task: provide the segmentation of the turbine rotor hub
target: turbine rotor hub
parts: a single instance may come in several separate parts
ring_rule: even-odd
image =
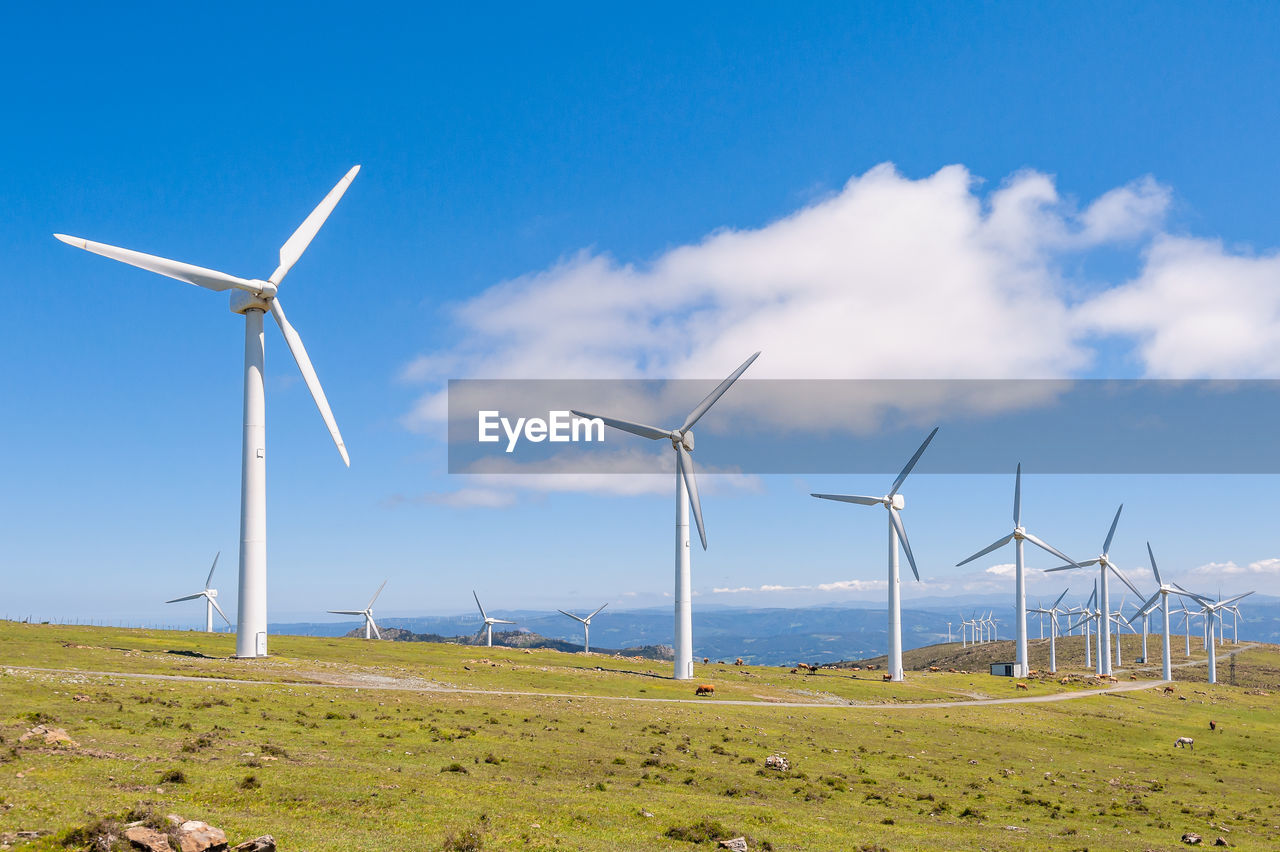
[[[1017,540],[1021,541],[1026,538],[1025,528],[1019,526],[1014,529],[1013,533],[1013,537]]]
[[[686,451],[693,452],[695,445],[694,434],[692,430],[688,430],[683,433],[674,433],[671,438],[673,448],[677,448],[682,445]]]
[[[905,501],[904,497],[901,493],[897,493],[890,498],[886,498],[886,503],[891,506],[891,507],[900,511],[905,508]]]
[[[243,315],[252,310],[259,310],[265,313],[270,311],[269,297],[265,297],[242,290],[233,289],[230,296],[230,311]],[[274,292],[274,285],[271,286]]]

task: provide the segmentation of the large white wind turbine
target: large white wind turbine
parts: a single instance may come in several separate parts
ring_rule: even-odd
[[[1082,568],[1092,565],[1100,565],[1098,607],[1102,620],[1097,624],[1099,640],[1098,656],[1100,665],[1098,673],[1107,677],[1112,673],[1110,623],[1111,614],[1109,594],[1109,573],[1113,573],[1141,598],[1141,593],[1109,559],[1109,552],[1123,507],[1122,503],[1116,513],[1104,543],[1101,554],[1094,559],[1046,569],[1049,572]]]
[[[387,582],[385,579],[363,610],[330,610],[328,613],[350,615],[362,615],[365,621],[365,639],[377,638],[381,639],[380,633],[373,618],[372,611],[373,604],[381,593]]]
[[[279,250],[279,264],[267,280],[245,279],[214,270],[57,233],[54,237],[72,246],[216,292],[230,291],[230,310],[245,317],[244,412],[243,427],[241,533],[236,655],[243,658],[267,656],[265,441],[264,343],[263,318],[268,311],[278,324],[344,463],[349,466],[349,457],[321,385],[299,335],[289,323],[277,295],[280,284],[305,251],[358,172],[356,165],[342,178]]]
[[[229,620],[216,601],[218,590],[211,588],[211,581],[220,553],[219,552],[214,559],[202,591],[197,593],[170,600],[164,603],[173,603],[203,598],[206,602],[206,632],[213,632],[213,613],[215,609],[227,624],[231,625]]]
[[[815,493],[810,496],[818,498],[862,505],[884,505],[888,515],[888,667],[891,681],[903,681],[899,565],[899,541],[918,583],[920,578],[900,514],[905,505],[905,500],[899,489],[939,430],[935,427],[899,474],[888,493],[882,497],[826,494]]]
[[[492,647],[492,628],[494,624],[514,624],[514,621],[506,620],[487,616],[487,615],[479,601],[478,596],[473,589],[473,594],[483,620],[482,630],[486,631],[487,646]]]
[[[589,653],[589,630],[591,620],[601,611],[607,606],[607,602],[586,617],[580,617],[571,613],[561,610],[557,610],[562,614],[567,616],[581,623],[584,628],[584,653]]]
[[[1016,645],[1014,674],[1018,677],[1025,677],[1029,669],[1027,649],[1027,616],[1024,562],[1024,540],[1029,542],[1072,565],[1077,565],[1070,557],[1025,530],[1021,522],[1021,467],[1018,463],[1015,479],[1013,514],[1014,527],[1012,532],[959,563],[957,568],[999,549],[1011,541],[1015,542],[1015,617]]]
[[[589,419],[599,419],[608,426],[652,440],[669,440],[676,455],[676,520],[674,618],[675,623],[673,677],[678,680],[691,679],[693,675],[691,577],[688,511],[691,504],[702,547],[706,550],[707,542],[691,454],[695,446],[693,426],[762,353],[757,352],[752,355],[693,409],[679,428],[670,430],[573,410],[572,414]]]
[[[1212,601],[1205,597],[1189,592],[1187,594],[1202,605],[1206,624],[1207,635],[1209,639],[1207,644],[1208,660],[1208,682],[1212,684],[1216,683],[1216,656],[1217,646],[1213,640],[1215,623],[1219,618],[1219,612],[1230,607],[1234,603],[1252,594],[1252,590],[1222,601]]]

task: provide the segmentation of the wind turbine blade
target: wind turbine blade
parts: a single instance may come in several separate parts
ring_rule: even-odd
[[[1141,593],[1136,587],[1119,568],[1109,562],[1108,561],[1108,566],[1113,573],[1131,590],[1141,599]]]
[[[1254,593],[1252,590],[1248,592],[1244,593],[1228,599],[1219,603],[1217,608],[1225,608],[1237,601]]]
[[[365,611],[363,610],[354,611],[338,610],[330,610],[329,613],[333,614],[356,615],[365,615]]]
[[[669,439],[673,436],[671,431],[619,419],[605,417],[576,410],[571,410],[572,414],[578,417],[589,419],[599,419],[608,426],[643,437],[655,440],[665,438]]]
[[[877,505],[885,502],[883,498],[865,496],[847,495],[841,495],[817,493],[811,493],[811,496],[816,498],[865,505]]]
[[[270,301],[271,313],[281,330],[326,426],[345,464],[349,467],[349,457],[326,397],[307,353],[299,336],[286,318],[279,298]]]
[[[684,479],[690,502],[703,549],[707,550],[707,542],[694,469],[691,457],[689,453],[682,444],[676,444],[679,473]]]
[[[1025,539],[1045,551],[1073,565],[1078,565],[1072,559],[1063,553],[1032,534],[1023,532]]]
[[[586,620],[582,618],[571,613],[567,612],[563,610],[556,610],[559,612],[573,619],[585,624]]]
[[[1147,542],[1147,547],[1151,566],[1158,585],[1163,586],[1163,582],[1160,575],[1150,542]]]
[[[1010,534],[998,540],[985,548],[962,561],[957,563],[957,567],[962,566],[994,551],[1002,547],[1013,539],[1015,535]]]
[[[919,582],[920,578],[915,560],[906,533],[900,514],[894,506],[889,505],[888,509],[891,520],[917,582]]]
[[[494,618],[496,619],[492,619],[492,623],[499,624],[515,624],[516,622],[510,620],[506,620],[500,619]]]
[[[370,600],[366,608],[367,609],[371,609],[374,603],[378,597],[381,593],[388,581],[385,579],[375,594]]]
[[[1014,511],[1013,518],[1015,527],[1020,527],[1021,482],[1021,466],[1019,462],[1017,466],[1015,481]]]
[[[220,554],[220,550],[215,556],[210,571],[206,580],[205,587],[207,591],[210,587],[212,578]]]
[[[229,626],[232,624],[217,602],[215,598],[207,598],[214,608]]]
[[[1046,569],[1045,572],[1052,572],[1082,568],[1098,564],[1098,558],[1081,562],[1073,562],[1069,564]]]
[[[1103,547],[1103,554],[1109,554],[1110,548],[1118,523],[1119,518],[1123,508],[1122,503],[1117,510]]]
[[[1050,609],[1055,610],[1065,597],[1069,591],[1069,589],[1066,589],[1053,604]]]
[[[885,502],[883,498],[875,497],[851,495],[841,495],[817,493],[811,493],[811,496],[816,498],[857,504],[864,505],[877,505]]]
[[[607,607],[607,603],[605,603],[585,619],[588,621],[593,618],[597,615],[606,607]]]
[[[757,352],[752,355],[727,378],[723,381],[692,410],[681,427],[678,431],[682,434],[691,428],[745,371],[759,356],[761,352]]]
[[[887,496],[891,498],[896,494],[906,478],[913,469],[929,444],[937,433],[939,427],[935,427],[929,435],[904,467],[893,484]]]
[[[366,614],[370,628],[374,634],[375,638],[380,640],[381,638],[380,632],[374,620],[371,615]]]
[[[177,598],[175,599],[165,601],[166,605],[168,603],[180,602],[205,597],[203,590],[202,592]]]
[[[234,288],[257,294],[262,292],[260,284],[218,271],[131,250],[60,234],[53,234],[57,239],[69,245],[143,269],[197,286],[219,292]]]
[[[357,165],[351,168],[304,221],[280,249],[279,255],[280,263],[268,280],[278,285],[305,251],[349,186],[359,171],[361,166]]]
[[[473,589],[473,597],[475,598],[477,605],[484,620],[488,621],[488,617],[478,599],[478,596]]]

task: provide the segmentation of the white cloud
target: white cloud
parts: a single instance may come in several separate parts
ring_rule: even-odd
[[[1191,574],[1201,576],[1275,575],[1280,575],[1280,558],[1266,558],[1242,566],[1233,561],[1221,562],[1211,562],[1197,567],[1191,570]]]
[[[821,591],[852,591],[857,592],[881,590],[886,590],[888,586],[887,580],[847,580],[828,583],[818,584],[816,588]]]
[[[1089,364],[1092,353],[1077,341],[1057,265],[1063,254],[1109,242],[1127,241],[1161,224],[1169,192],[1149,178],[1111,191],[1081,212],[1060,198],[1050,177],[1030,171],[1014,175],[984,198],[976,192],[977,182],[963,166],[949,166],[928,177],[911,181],[884,164],[850,180],[841,191],[760,228],[716,231],[698,243],[676,247],[645,264],[620,263],[604,253],[580,252],[547,269],[495,285],[454,310],[461,343],[448,350],[425,353],[403,369],[404,379],[432,386],[404,420],[412,429],[431,429],[446,415],[441,382],[448,378],[717,378],[757,349],[765,354],[751,370],[751,378],[1034,378],[1069,376]]]
[[[1228,251],[1219,241],[1161,235],[1151,244],[1139,276],[1086,302],[1076,311],[1076,320],[1084,331],[1132,336],[1136,340],[1138,356],[1147,377],[1185,379],[1210,378],[1280,378],[1280,256]]]
[[[991,566],[985,569],[984,573],[1001,577],[1014,577],[1016,574],[1016,563],[1005,563]]]

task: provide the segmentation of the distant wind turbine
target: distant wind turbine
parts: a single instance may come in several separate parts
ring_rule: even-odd
[[[380,633],[373,618],[372,609],[374,603],[381,593],[387,582],[385,579],[375,594],[363,610],[333,610],[327,611],[334,614],[355,615],[363,616],[365,623],[365,639],[377,638],[381,639]]]
[[[591,620],[601,611],[607,606],[607,602],[586,617],[580,617],[571,613],[561,610],[557,610],[562,614],[567,616],[581,623],[584,628],[584,653],[589,653],[589,630]]]
[[[266,509],[264,351],[263,317],[268,311],[277,323],[345,465],[350,459],[321,385],[299,335],[286,318],[277,294],[280,284],[305,251],[351,183],[360,167],[356,165],[342,178],[279,250],[279,265],[267,280],[245,279],[214,270],[62,234],[53,235],[66,244],[215,292],[231,291],[230,310],[245,317],[244,408],[242,451],[241,535],[236,655],[242,659],[267,656]]]
[[[936,426],[899,474],[888,493],[882,497],[826,494],[815,493],[810,495],[817,498],[862,505],[883,505],[887,511],[889,525],[888,542],[888,665],[891,681],[903,681],[899,565],[899,541],[916,579],[920,580],[919,573],[900,514],[905,505],[905,499],[898,491],[938,431]]]
[[[215,556],[202,591],[167,601],[164,603],[173,603],[203,598],[206,602],[206,623],[205,632],[213,632],[213,613],[215,609],[225,622],[230,625],[229,620],[216,601],[218,593],[216,589],[211,588],[211,580],[219,558],[220,552]]]
[[[1212,601],[1205,597],[1192,593],[1188,593],[1192,598],[1202,605],[1206,624],[1206,630],[1210,640],[1207,644],[1208,658],[1208,682],[1212,684],[1216,683],[1216,644],[1212,641],[1215,621],[1219,618],[1219,612],[1229,607],[1236,602],[1252,594],[1252,590],[1222,601]]]
[[[652,440],[669,440],[676,455],[676,533],[674,612],[675,622],[673,676],[679,681],[693,678],[692,604],[689,527],[688,512],[691,505],[703,550],[707,550],[707,541],[691,454],[695,446],[693,427],[698,421],[762,353],[756,351],[691,411],[679,428],[669,430],[573,410],[574,415],[590,419],[599,419],[608,426]]]
[[[492,628],[494,624],[514,624],[514,621],[500,619],[488,616],[482,606],[474,589],[473,593],[483,621],[482,630],[486,631],[486,643],[488,647],[492,647]]]

